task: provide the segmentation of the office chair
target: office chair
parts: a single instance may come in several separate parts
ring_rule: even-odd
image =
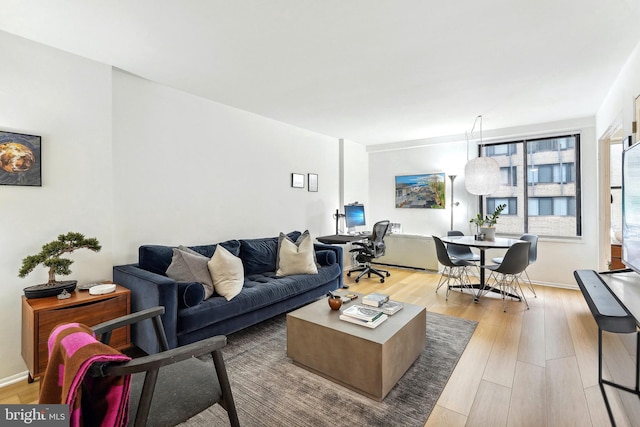
[[[442,264],[444,268],[437,286],[436,289],[436,293],[441,286],[447,284],[446,301],[453,287],[458,287],[461,291],[465,288],[471,289],[470,282],[467,271],[467,267],[475,265],[471,262],[463,259],[451,258],[445,245],[440,238],[436,236],[432,236],[435,244],[437,257],[440,264]]]
[[[129,414],[129,425],[142,426],[158,426],[176,425],[218,403],[227,411],[231,426],[240,426],[221,350],[226,344],[226,336],[216,336],[194,343],[169,350],[160,315],[164,314],[164,307],[155,307],[102,323],[92,328],[96,336],[104,344],[109,345],[112,330],[148,319],[152,321],[162,350],[158,353],[135,358],[125,362],[96,362],[90,366],[82,382],[82,393],[103,378],[110,378],[131,376],[129,399],[130,405]],[[108,401],[110,397],[104,396],[104,400]],[[203,358],[210,354],[212,358]]]
[[[532,244],[530,246],[529,257],[529,265],[535,263],[537,259],[537,250],[538,236],[531,234],[523,234],[518,238],[519,240],[528,241]],[[526,268],[524,271],[527,280],[527,284],[536,299],[537,297],[535,290],[531,281],[529,277]],[[497,258],[492,258],[492,262],[499,264],[502,262],[503,257],[495,257]]]
[[[357,262],[363,265],[347,272],[349,278],[352,272],[361,272],[355,280],[356,284],[366,274],[369,279],[372,273],[380,277],[380,282],[384,284],[385,276],[389,277],[390,273],[385,270],[374,268],[371,265],[372,260],[380,257],[385,254],[385,248],[384,237],[389,229],[390,220],[383,220],[374,224],[371,236],[365,242],[353,242],[353,245],[360,246],[349,251],[355,253]]]
[[[493,277],[495,281],[495,287],[501,291],[503,302],[503,311],[506,311],[506,296],[516,297],[525,303],[526,308],[529,309],[529,307],[519,282],[519,278],[522,273],[527,267],[529,263],[530,242],[525,241],[521,242],[517,242],[508,249],[500,264],[488,265],[479,266],[490,271],[490,277]]]

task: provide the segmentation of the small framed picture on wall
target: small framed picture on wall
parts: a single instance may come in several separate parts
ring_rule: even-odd
[[[291,186],[295,188],[304,188],[304,174],[296,173],[292,173],[291,176]]]
[[[318,190],[318,176],[317,174],[309,173],[308,176],[308,191],[311,192],[317,192]]]

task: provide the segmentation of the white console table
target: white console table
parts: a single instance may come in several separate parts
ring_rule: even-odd
[[[422,269],[438,271],[439,267],[435,246],[433,239],[430,235],[400,234],[387,234],[384,239],[386,247],[385,255],[374,261],[375,263]]]

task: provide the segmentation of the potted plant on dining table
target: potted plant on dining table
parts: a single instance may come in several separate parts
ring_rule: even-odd
[[[494,211],[491,215],[484,216],[480,213],[479,213],[469,221],[477,226],[477,236],[483,236],[483,240],[487,240],[491,241],[495,240],[495,226],[500,215],[507,205],[505,204],[501,204],[496,207]]]

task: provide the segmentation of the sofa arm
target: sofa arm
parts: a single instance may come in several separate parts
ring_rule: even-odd
[[[344,271],[343,254],[343,248],[339,245],[333,245],[318,243],[314,243],[314,248],[317,255],[319,251],[331,251],[335,253],[336,261],[340,268],[341,273]],[[339,281],[339,288],[343,287],[343,276],[344,275],[340,274]]]
[[[170,348],[177,347],[177,327],[178,287],[176,281],[165,276],[142,269],[136,264],[113,266],[113,281],[131,290],[131,311],[135,312],[162,305],[165,309],[165,313],[161,317]],[[132,327],[132,339],[135,345],[150,354],[156,353],[160,350],[154,329],[150,320],[146,320]]]

